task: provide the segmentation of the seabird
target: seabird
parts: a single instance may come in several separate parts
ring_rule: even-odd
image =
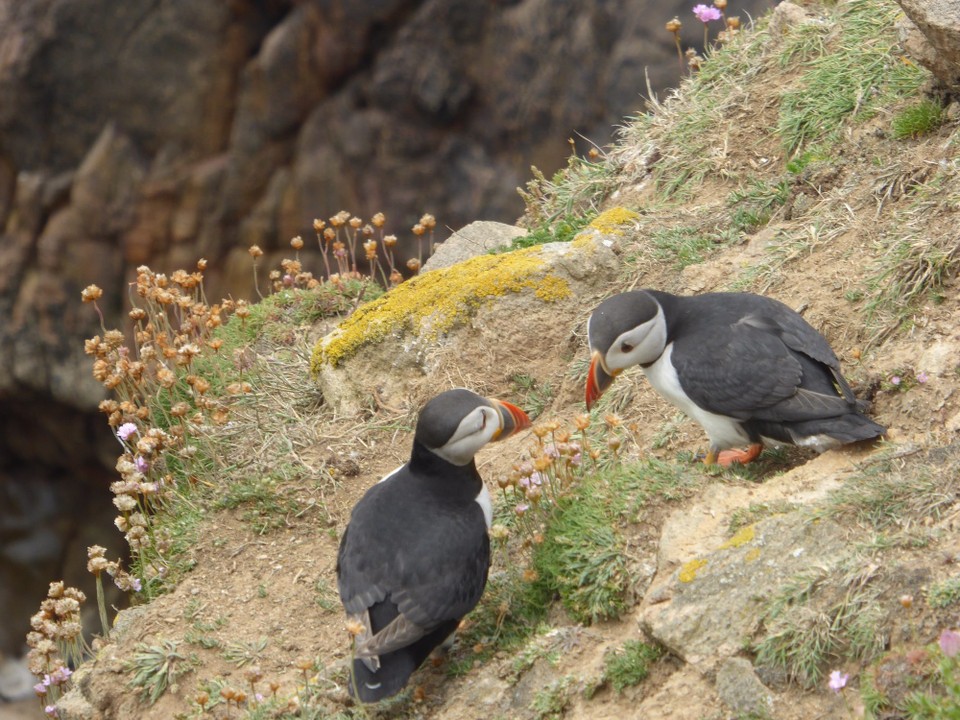
[[[354,508],[338,549],[337,576],[340,596],[355,635],[349,693],[364,702],[374,702],[401,691],[411,675],[436,647],[452,636],[464,615],[474,608],[484,591],[490,562],[489,529],[492,519],[491,498],[475,466],[474,455],[489,442],[502,439],[531,425],[525,412],[507,402],[485,398],[465,389],[453,389],[437,395],[422,408],[417,423],[410,460],[369,489]]]
[[[622,370],[638,364],[656,391],[704,428],[711,442],[704,462],[725,465],[735,462],[748,462],[758,457],[764,442],[812,447],[820,452],[839,445],[882,436],[886,430],[863,414],[869,404],[857,399],[840,370],[839,361],[826,339],[793,310],[777,300],[750,293],[711,293],[694,296],[680,296],[653,290],[638,290],[610,297],[598,306],[587,323],[591,360],[586,386],[586,402],[588,410]],[[747,445],[748,450],[729,450]]]

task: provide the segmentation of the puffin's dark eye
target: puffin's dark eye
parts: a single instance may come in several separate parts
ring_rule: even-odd
[[[627,342],[623,342],[621,345],[621,352],[626,353],[627,353],[631,352],[634,348],[634,346]]]

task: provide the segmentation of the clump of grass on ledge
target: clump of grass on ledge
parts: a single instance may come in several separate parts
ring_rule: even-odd
[[[637,685],[649,676],[651,666],[662,657],[664,651],[661,647],[648,644],[638,640],[629,640],[621,647],[605,654],[602,680],[611,685],[615,692],[620,693],[626,688]]]
[[[924,98],[918,103],[910,106],[896,114],[891,122],[892,135],[897,139],[917,138],[933,132],[941,126],[946,118],[945,112],[940,104],[929,98]]]
[[[576,155],[574,143],[570,140],[571,152],[566,167],[557,171],[549,181],[537,167],[531,167],[532,178],[526,185],[526,190],[518,188],[519,193],[525,204],[525,215],[522,224],[529,229],[528,235],[513,240],[512,249],[559,241],[569,241],[599,213],[600,202],[609,194],[611,178],[608,165],[596,149],[591,149],[587,160]]]
[[[792,153],[809,142],[831,137],[849,119],[866,120],[897,99],[916,93],[926,76],[926,72],[913,64],[902,62],[890,49],[897,43],[895,24],[896,16],[902,12],[896,3],[871,0],[855,0],[838,6],[831,20],[820,25],[824,37],[820,53],[805,62],[803,74],[794,88],[783,94],[778,129],[784,148]]]
[[[817,568],[788,580],[768,602],[762,616],[763,638],[753,646],[757,654],[756,665],[784,671],[789,679],[807,688],[813,687],[820,682],[829,664],[841,662],[848,657],[868,662],[883,649],[886,639],[880,625],[883,615],[878,599],[879,591],[872,582],[878,567],[854,562],[851,568]]]
[[[886,531],[910,528],[917,533],[924,525],[923,520],[928,517],[938,520],[953,507],[955,497],[960,490],[960,445],[954,444],[921,455],[917,454],[899,458],[895,451],[888,451],[830,495],[830,505],[823,511],[823,515],[837,519],[852,518],[858,523],[865,523],[879,531]]]

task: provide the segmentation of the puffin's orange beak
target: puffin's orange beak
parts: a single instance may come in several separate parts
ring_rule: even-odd
[[[518,407],[505,401],[494,399],[489,400],[499,412],[502,420],[502,429],[495,435],[494,440],[503,439],[523,429],[531,427],[531,421],[525,412]]]
[[[604,369],[601,360],[601,355],[599,351],[594,351],[592,355],[586,383],[585,398],[587,410],[589,411],[595,403],[612,383],[617,373],[610,375]]]

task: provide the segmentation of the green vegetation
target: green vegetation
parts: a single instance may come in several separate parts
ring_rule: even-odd
[[[574,678],[569,676],[565,676],[552,682],[548,686],[537,692],[530,706],[535,720],[560,720],[571,701],[576,682]]]
[[[894,21],[900,10],[894,3],[879,5],[871,0],[855,0],[838,7],[835,23],[824,23],[818,26],[823,39],[813,38],[815,30],[808,28],[802,38],[802,51],[794,43],[787,48],[790,58],[798,52],[805,56],[804,71],[794,87],[783,94],[777,130],[786,151],[793,153],[810,143],[835,140],[835,134],[848,119],[867,120],[897,99],[916,92],[926,74],[916,66],[901,62],[890,51],[890,46],[897,42]]]
[[[936,608],[945,608],[957,604],[960,600],[960,575],[955,575],[941,582],[933,583],[927,591],[927,601],[930,606]]]
[[[913,527],[916,534],[922,527],[924,518],[938,519],[953,506],[952,498],[960,484],[960,448],[952,445],[931,452],[923,456],[912,456],[905,463],[898,458],[894,449],[877,459],[831,495],[829,506],[823,510],[823,515],[839,519],[850,517],[857,523],[865,523],[878,530],[887,531]]]
[[[746,188],[735,190],[730,196],[729,205],[732,211],[731,224],[738,232],[751,233],[769,222],[775,210],[784,205],[790,195],[790,186],[785,180],[774,184],[753,179]]]
[[[881,626],[883,612],[877,600],[879,592],[871,583],[876,572],[876,567],[857,567],[846,571],[842,568],[818,568],[790,579],[776,595],[768,601],[762,615],[764,637],[754,646],[757,656],[756,665],[783,670],[790,679],[808,688],[816,685],[821,681],[828,663],[838,662],[847,656],[868,662],[882,650],[886,641]]]
[[[603,679],[610,684],[617,693],[621,693],[625,688],[637,685],[648,677],[651,665],[657,661],[663,654],[663,650],[657,646],[652,646],[638,640],[632,640],[626,642],[622,647],[613,652],[608,652],[605,658]]]
[[[131,661],[127,664],[126,671],[134,673],[129,683],[132,687],[139,688],[143,700],[152,704],[174,683],[183,675],[193,669],[197,664],[196,657],[184,655],[179,652],[179,643],[171,640],[162,640],[156,645],[149,646],[144,644],[139,644]]]
[[[519,373],[510,378],[519,397],[518,402],[532,420],[539,417],[553,400],[554,396],[554,389],[550,383],[540,381],[526,373]]]
[[[617,619],[626,608],[626,593],[629,581],[625,563],[623,541],[620,535],[612,525],[609,504],[612,499],[598,483],[588,482],[578,487],[570,498],[559,501],[556,515],[545,529],[543,543],[535,547],[533,564],[538,574],[537,583],[549,593],[557,593],[574,621],[588,624],[600,620]]]
[[[940,127],[946,118],[944,110],[940,104],[928,98],[924,98],[918,103],[908,107],[898,113],[891,122],[893,136],[898,139],[916,138],[931,133]]]

